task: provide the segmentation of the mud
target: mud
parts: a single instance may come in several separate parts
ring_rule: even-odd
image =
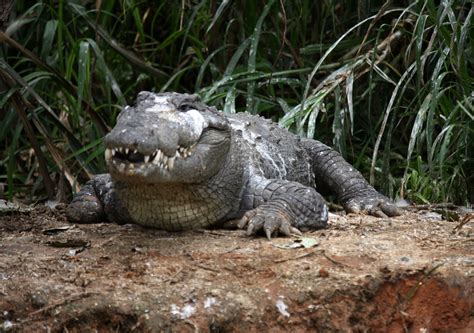
[[[133,225],[98,224],[72,225],[67,222],[61,209],[38,208],[28,212],[11,212],[0,217],[0,331],[11,332],[308,332],[474,332],[474,326],[474,245],[472,220],[462,223],[427,219],[411,212],[397,218],[381,219],[364,216],[331,216],[329,229],[304,234],[304,239],[298,244],[292,238],[276,238],[270,242],[263,238],[247,238],[242,231],[209,230],[175,233],[146,229]],[[308,247],[293,248],[297,244]]]

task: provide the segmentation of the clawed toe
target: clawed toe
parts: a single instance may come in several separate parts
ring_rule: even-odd
[[[369,215],[376,216],[374,217],[386,218],[388,217],[379,206],[374,206],[368,210]]]
[[[247,228],[246,232],[248,236],[256,235],[257,233],[262,232],[266,235],[267,239],[271,241],[271,238],[280,234],[287,236],[291,236],[292,234],[301,235],[301,232],[296,228],[291,225],[291,221],[286,213],[273,210],[265,211],[265,207],[259,207],[244,214],[237,226],[241,229]]]
[[[402,215],[403,213],[403,211],[393,203],[382,202],[379,206],[385,214],[391,217],[396,216]]]

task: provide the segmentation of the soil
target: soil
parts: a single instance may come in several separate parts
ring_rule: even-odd
[[[412,212],[396,218],[384,219],[354,215],[331,215],[329,229],[305,233],[301,239],[279,237],[269,241],[262,237],[250,238],[241,230],[203,230],[175,233],[147,229],[134,225],[97,224],[73,225],[66,221],[62,209],[39,207],[29,211],[15,211],[0,215],[0,331],[11,332],[313,332],[474,332],[474,258],[473,221],[464,219],[463,223],[431,219]]]

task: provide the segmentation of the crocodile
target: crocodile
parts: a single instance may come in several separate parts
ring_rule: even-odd
[[[83,186],[68,206],[66,212],[69,222],[92,223],[106,220],[120,224],[131,223],[171,231],[228,226],[243,228],[249,236],[262,232],[269,238],[278,234],[289,235],[326,227],[328,219],[328,207],[321,193],[332,193],[348,213],[365,213],[383,217],[400,215],[401,211],[386,197],[375,190],[354,167],[344,160],[338,152],[317,140],[301,138],[265,118],[247,113],[224,113],[200,101],[199,96],[188,94],[140,92],[133,106],[125,106],[118,115],[116,125],[104,138],[105,158],[109,173],[97,175]]]

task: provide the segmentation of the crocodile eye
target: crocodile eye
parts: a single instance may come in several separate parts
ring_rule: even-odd
[[[179,104],[178,110],[181,112],[187,112],[187,111],[195,109],[195,107],[189,104],[181,104],[180,106]]]

